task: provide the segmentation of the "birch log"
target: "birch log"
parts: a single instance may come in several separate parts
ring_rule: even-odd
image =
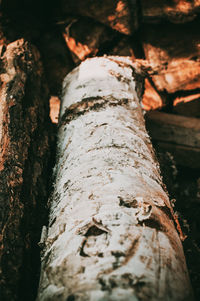
[[[136,70],[128,58],[112,57],[87,59],[69,74],[64,81],[64,93],[60,115],[60,125],[58,137],[57,162],[55,173],[55,187],[50,204],[50,213],[48,230],[44,226],[41,241],[43,245],[41,276],[38,297],[37,301],[58,300],[78,301],[117,300],[123,301],[150,300],[193,300],[182,245],[174,225],[173,212],[167,194],[164,190],[158,164],[155,158],[151,143],[145,129],[144,122],[138,99],[141,89],[141,82]]]

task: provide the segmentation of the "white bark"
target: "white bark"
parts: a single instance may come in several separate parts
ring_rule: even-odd
[[[56,300],[96,301],[115,300],[125,301],[148,300],[185,300],[192,301],[192,297],[182,245],[174,225],[172,209],[167,195],[163,188],[159,170],[145,126],[136,91],[140,85],[136,71],[128,58],[105,57],[89,59],[84,62],[67,76],[64,82],[64,94],[60,117],[60,126],[58,138],[58,159],[56,167],[55,189],[51,200],[51,204],[49,225],[42,258],[41,276],[38,297],[39,301]]]

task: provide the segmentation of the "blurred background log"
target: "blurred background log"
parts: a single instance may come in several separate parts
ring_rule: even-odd
[[[173,23],[182,23],[189,22],[196,18],[200,10],[200,1],[198,0],[194,0],[188,1],[183,0],[175,1],[177,0],[166,1],[152,0],[154,1],[142,0],[141,1],[141,7],[143,19],[143,21],[148,23],[149,22],[158,23],[162,21],[163,20],[168,20]]]
[[[175,160],[179,165],[186,166],[192,168],[200,168],[200,124],[199,119],[180,116],[156,111],[152,111],[145,114],[146,120],[146,126],[152,139],[156,143],[159,148],[164,149],[168,151],[173,155]]]
[[[41,35],[35,43],[40,51],[43,62],[45,72],[48,85],[51,95],[59,95],[61,91],[62,87],[62,83],[64,78],[68,72],[70,72],[75,65],[74,64],[69,50],[66,46],[65,42],[62,36],[62,34],[58,28],[50,28],[49,30]]]
[[[174,112],[181,115],[186,116],[200,117],[200,93],[193,93],[195,94],[190,94],[186,96],[178,96],[174,99],[173,104],[173,112]]]
[[[195,22],[191,24],[175,25],[177,26],[166,24],[159,28],[157,25],[148,25],[143,28],[142,33],[142,38],[145,56],[148,61],[154,66],[159,66],[158,74],[151,77],[157,89],[161,91],[165,90],[169,93],[173,93],[180,90],[193,90],[200,87],[200,41],[199,28],[200,22]]]
[[[78,0],[75,1],[71,0],[67,1],[65,0],[61,0],[61,10],[63,15],[78,15],[87,16],[92,18],[104,24],[109,26],[113,29],[122,33],[128,35],[132,34],[138,27],[138,6],[137,1],[119,0],[115,1],[105,0],[103,2],[98,0],[84,0],[86,1]]]
[[[95,56],[104,49],[109,49],[112,45],[113,41],[118,38],[118,34],[106,26],[89,18],[81,18],[72,20],[71,23],[64,28],[63,36],[64,36],[66,44],[71,51],[74,62],[77,64],[84,60],[88,57]]]

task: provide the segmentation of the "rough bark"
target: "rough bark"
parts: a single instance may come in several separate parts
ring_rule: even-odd
[[[192,300],[190,286],[181,242],[174,225],[174,218],[171,205],[162,183],[157,162],[155,158],[149,138],[145,129],[143,117],[138,100],[141,90],[141,79],[128,58],[111,57],[89,59],[84,62],[67,76],[64,82],[63,98],[60,116],[60,125],[58,137],[57,162],[55,174],[55,190],[49,202],[50,206],[50,212],[48,230],[44,226],[41,239],[43,245],[41,277],[37,301],[57,300],[61,301],[72,300],[144,300]]]
[[[198,118],[193,118],[160,112],[156,111],[146,113],[146,125],[152,139],[156,142],[159,147],[168,151],[172,153],[174,157],[176,162],[181,165],[193,168],[200,168],[200,123]]]
[[[35,275],[39,267],[37,262],[39,254],[37,246],[38,237],[41,230],[41,223],[44,223],[44,211],[45,198],[47,198],[47,188],[48,178],[46,174],[48,171],[47,165],[49,156],[49,143],[48,134],[49,128],[48,105],[48,90],[43,75],[42,68],[37,50],[22,39],[5,46],[1,46],[0,51],[0,81],[1,85],[0,92],[0,203],[0,296],[1,301],[30,300],[34,299],[34,290],[37,286]]]

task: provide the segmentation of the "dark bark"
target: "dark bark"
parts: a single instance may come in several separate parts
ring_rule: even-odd
[[[41,226],[44,222],[45,215],[44,209],[47,196],[48,178],[48,169],[50,149],[50,142],[49,138],[50,130],[50,126],[48,112],[48,102],[49,96],[43,73],[38,51],[22,39],[1,47],[1,56],[0,60],[1,68],[0,76],[1,84],[0,95],[1,93],[0,116],[0,145],[1,149],[0,156],[0,229],[1,233],[0,240],[0,298],[2,301],[13,300],[34,300],[34,291],[37,285],[38,260],[39,252],[37,244],[40,234]]]
[[[147,0],[141,0],[141,8],[144,22],[151,22],[155,23],[156,22],[158,23],[164,20],[167,20],[173,23],[183,23],[188,22],[196,18],[196,17],[199,12],[200,8],[200,4],[198,0],[187,1],[181,0],[178,1],[174,0],[167,1],[165,0],[164,1],[156,0],[151,1]]]
[[[48,31],[42,34],[38,40],[36,40],[36,44],[40,52],[43,61],[45,74],[50,92],[53,95],[59,95],[60,91],[61,91],[62,85],[63,80],[67,73],[71,71],[74,66],[74,64],[68,48],[67,48],[62,34],[58,28],[54,28],[50,27]]]
[[[146,114],[146,125],[150,135],[156,144],[158,144],[160,148],[168,151],[172,153],[174,157],[176,162],[181,165],[193,168],[200,168],[200,160],[199,162],[200,154],[200,139],[199,135],[200,129],[200,123],[198,118],[192,118],[183,116],[179,116],[156,111],[153,111]]]
[[[107,1],[91,0],[81,1],[83,0],[69,1],[61,0],[61,10],[63,14],[68,15],[72,14],[86,16],[91,17],[100,22],[107,25],[116,30],[124,34],[129,35],[133,33],[138,27],[138,10],[137,1],[119,0],[115,1],[105,0]]]
[[[131,37],[123,35],[111,29],[107,26],[96,21],[91,18],[85,17],[71,19],[73,20],[66,26],[64,25],[63,35],[65,39],[67,45],[71,52],[73,60],[77,64],[89,57],[100,56],[105,55],[113,55],[130,56],[134,58],[142,58],[142,50],[140,42],[136,34]]]
[[[104,54],[114,44],[117,39],[119,39],[119,34],[102,24],[93,20],[93,19],[84,17],[86,18],[80,18],[78,19],[74,18],[69,25],[65,27],[63,34],[67,45],[71,51],[74,62],[78,64],[85,59],[92,56],[98,55],[98,53],[104,51]]]
[[[173,102],[173,111],[181,115],[185,116],[198,117],[199,119],[200,115],[200,93],[194,93],[196,94],[181,96],[177,97]]]

